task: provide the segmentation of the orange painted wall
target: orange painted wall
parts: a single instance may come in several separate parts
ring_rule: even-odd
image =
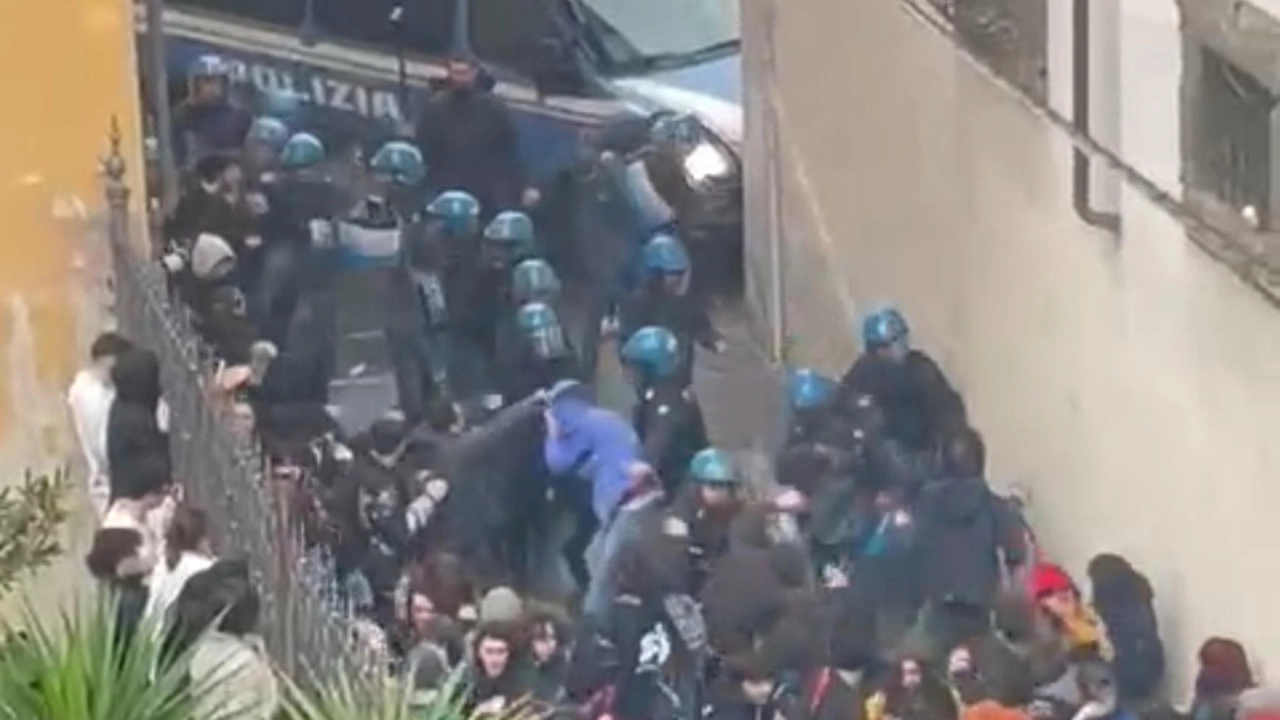
[[[0,214],[5,228],[0,244],[0,472],[55,459],[49,456],[70,448],[61,396],[80,361],[85,336],[92,337],[98,321],[85,315],[86,278],[98,273],[101,255],[90,251],[99,240],[91,234],[104,205],[98,177],[98,161],[106,151],[111,116],[119,117],[132,186],[139,187],[140,131],[131,3],[126,0],[61,0],[50,2],[19,0],[0,3],[0,86],[8,91],[4,128],[0,135]]]

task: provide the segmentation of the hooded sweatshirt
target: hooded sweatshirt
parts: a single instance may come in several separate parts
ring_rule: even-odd
[[[235,253],[232,247],[223,237],[210,233],[201,233],[197,238],[192,248],[191,255],[191,272],[197,279],[205,281],[211,280],[215,269],[222,263],[235,260]]]
[[[1003,550],[1005,563],[1013,565],[1022,561],[1022,548],[1015,540],[1017,533],[1012,520],[981,477],[941,480],[926,486],[921,493],[916,514],[919,554],[920,586],[925,599],[940,602],[949,598],[980,606],[989,607],[999,588],[1002,577],[998,551]]]
[[[558,435],[547,434],[544,445],[545,460],[552,474],[563,476],[572,473],[592,483],[592,508],[602,523],[607,522],[622,502],[629,484],[628,471],[630,466],[641,459],[641,449],[638,437],[629,423],[617,413],[594,405],[571,386],[554,393],[549,412],[558,427]]]
[[[110,374],[117,393],[108,416],[106,445],[112,496],[118,496],[124,483],[131,483],[139,472],[139,463],[146,462],[158,455],[168,455],[167,438],[160,426],[158,416],[161,394],[158,357],[151,351],[140,350],[124,353],[117,360]]]

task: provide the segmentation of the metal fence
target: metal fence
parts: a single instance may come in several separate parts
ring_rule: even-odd
[[[261,631],[276,665],[295,679],[321,682],[342,675],[376,678],[386,667],[386,658],[377,650],[357,641],[357,622],[343,600],[332,563],[323,552],[307,548],[288,512],[287,487],[274,481],[256,439],[237,416],[238,407],[216,399],[212,389],[217,360],[193,329],[187,308],[171,296],[165,271],[149,257],[144,239],[133,236],[124,161],[119,152],[119,131],[113,124],[110,155],[103,164],[103,176],[109,212],[108,234],[112,261],[115,312],[120,329],[135,342],[155,352],[159,357],[164,395],[170,410],[170,444],[175,476],[189,501],[208,512],[214,549],[222,557],[247,557],[261,601]]]
[[[1236,213],[1252,207],[1263,229],[1271,229],[1274,210],[1272,206],[1273,115],[1276,99],[1268,88],[1250,74],[1240,69],[1214,51],[1202,47],[1198,49],[1199,74],[1190,133],[1191,139],[1187,178],[1194,188],[1210,193]]]

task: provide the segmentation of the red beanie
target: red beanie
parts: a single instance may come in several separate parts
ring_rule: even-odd
[[[1031,581],[1032,596],[1038,600],[1047,596],[1061,592],[1074,591],[1074,584],[1069,576],[1060,566],[1050,563],[1040,563],[1033,570]]]

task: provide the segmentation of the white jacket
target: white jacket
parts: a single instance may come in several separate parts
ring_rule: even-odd
[[[176,601],[187,581],[193,576],[208,569],[215,562],[214,558],[205,555],[187,551],[182,553],[177,564],[171,569],[163,559],[155,566],[149,580],[149,595],[144,617],[156,623],[156,627],[162,627],[167,618],[169,610]]]
[[[67,399],[75,431],[86,463],[89,498],[99,520],[105,515],[110,494],[110,487],[106,449],[108,419],[111,406],[115,396],[114,387],[95,370],[81,370],[76,375],[68,391]]]

